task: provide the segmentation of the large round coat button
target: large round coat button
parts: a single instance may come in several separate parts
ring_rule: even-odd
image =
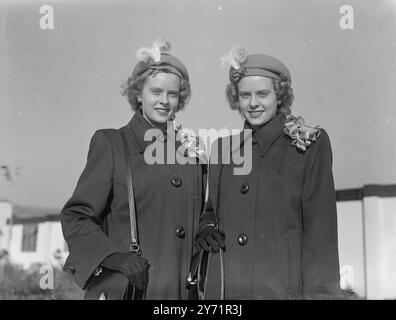
[[[177,177],[173,177],[171,181],[172,185],[175,187],[180,187],[182,184],[182,182],[181,178]]]
[[[240,192],[243,194],[245,194],[249,191],[249,187],[248,183],[243,183],[240,188]]]
[[[241,233],[238,237],[238,241],[239,245],[243,246],[246,245],[246,244],[248,240],[248,239],[247,235],[242,233],[242,235]]]
[[[185,238],[185,231],[183,227],[179,226],[178,226],[175,231],[176,234],[178,238],[183,239]]]

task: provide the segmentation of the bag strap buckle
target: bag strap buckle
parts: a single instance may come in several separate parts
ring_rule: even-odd
[[[141,252],[140,245],[138,244],[131,244],[129,248],[131,252],[139,253]]]

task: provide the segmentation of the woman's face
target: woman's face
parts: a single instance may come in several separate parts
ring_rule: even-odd
[[[177,111],[179,101],[180,83],[180,79],[176,74],[160,72],[153,76],[151,75],[146,78],[143,86],[141,98],[142,98],[142,108],[143,116],[153,125],[159,127],[167,123]]]
[[[277,100],[273,85],[273,80],[270,78],[259,76],[249,76],[241,79],[238,84],[238,98],[241,115],[253,126],[260,126],[266,123],[276,116],[277,106]]]

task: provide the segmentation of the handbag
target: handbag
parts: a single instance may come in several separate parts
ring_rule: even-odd
[[[208,263],[209,256],[209,252],[204,250],[200,250],[194,254],[191,260],[190,269],[187,279],[188,299],[191,300],[204,300],[206,283],[206,275]]]
[[[129,283],[128,279],[120,272],[114,271],[106,268],[102,268],[100,275],[92,277],[92,279],[89,283],[85,291],[84,300],[121,300],[125,299],[128,291]]]
[[[187,279],[188,299],[191,300],[224,300],[224,274],[223,255],[223,251],[220,247],[219,252],[206,251],[202,249],[194,254],[191,260],[190,269]],[[207,282],[211,284],[209,288]]]
[[[86,288],[84,299],[89,300],[146,300],[146,289],[141,290],[131,285],[125,275],[120,272],[112,270],[106,268],[98,267],[96,271],[97,275],[95,275]],[[128,194],[128,200],[130,219],[131,243],[129,250],[141,255],[141,250],[138,239],[135,206],[131,167],[131,162],[127,138],[125,132],[121,128],[120,133],[122,138],[125,156],[126,170],[127,172],[126,179]]]
[[[224,274],[223,251],[220,247],[218,252],[207,251],[203,249],[200,250],[193,255],[191,260],[189,273],[187,278],[188,300],[224,300]],[[219,187],[217,196],[217,203],[215,217],[218,226],[219,218],[219,205],[220,187]],[[211,205],[209,198],[208,185],[206,191],[205,211]],[[223,165],[220,169],[219,179],[220,181],[222,175]],[[210,288],[206,287],[209,281],[211,284]]]

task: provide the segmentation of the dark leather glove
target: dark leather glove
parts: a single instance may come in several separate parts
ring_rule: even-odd
[[[141,290],[147,287],[148,281],[148,270],[149,264],[147,260],[139,255],[133,252],[126,252],[122,253],[116,253],[112,254],[104,259],[101,265],[109,269],[121,272],[127,277],[130,283],[136,287]]]
[[[215,252],[219,251],[219,248],[225,249],[225,235],[223,231],[219,231],[214,225],[210,224],[203,227],[199,232],[195,238],[194,245],[195,249],[198,250],[203,249],[207,251],[211,250]]]

